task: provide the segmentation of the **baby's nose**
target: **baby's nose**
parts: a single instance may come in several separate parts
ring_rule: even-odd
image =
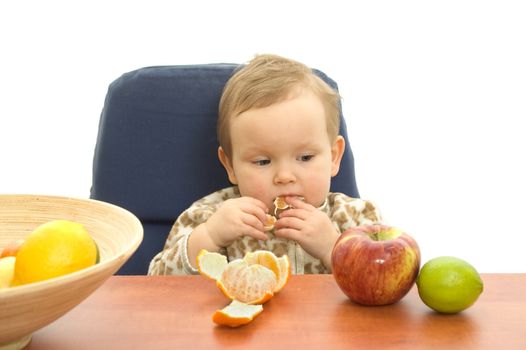
[[[277,184],[284,184],[294,182],[296,181],[296,178],[293,172],[289,168],[285,167],[280,167],[277,171],[274,178],[274,183]]]

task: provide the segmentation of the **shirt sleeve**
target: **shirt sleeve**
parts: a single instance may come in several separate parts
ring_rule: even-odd
[[[188,239],[195,228],[208,220],[224,200],[234,197],[236,193],[234,189],[229,188],[216,192],[201,199],[194,203],[178,217],[171,229],[162,251],[155,255],[150,263],[148,273],[150,275],[182,275],[197,274],[198,272],[189,262],[187,250]]]
[[[339,231],[341,233],[351,227],[362,225],[382,224],[383,220],[380,212],[376,205],[371,201],[358,198],[353,198],[341,193],[331,193],[329,196],[329,203],[331,208],[330,215],[332,221]]]

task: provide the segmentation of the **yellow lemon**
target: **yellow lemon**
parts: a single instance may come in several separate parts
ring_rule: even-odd
[[[483,290],[483,282],[479,274],[475,268],[466,261],[453,257],[444,256],[432,259],[422,266],[416,282],[419,295],[423,302],[428,306],[436,311],[449,314],[453,313],[457,313],[473,305]]]
[[[93,265],[98,261],[98,248],[95,242],[82,224],[70,221],[62,220],[56,220],[44,224],[35,229],[27,238],[20,248],[17,255],[14,274],[14,284],[17,285],[30,283],[44,280],[74,272]]]

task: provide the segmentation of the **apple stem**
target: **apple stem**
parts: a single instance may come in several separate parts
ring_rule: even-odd
[[[383,231],[369,233],[370,238],[374,241],[382,241],[394,239],[401,235],[402,233],[403,232],[397,229],[391,228],[390,229]]]

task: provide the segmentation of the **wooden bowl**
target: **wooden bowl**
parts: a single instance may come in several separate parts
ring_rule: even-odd
[[[140,245],[143,235],[143,229],[139,220],[129,211],[111,204],[95,200],[70,198],[54,196],[24,195],[0,195],[0,248],[15,239],[24,238],[38,226],[48,221],[60,219],[75,221],[84,225],[98,245],[100,252],[100,262],[94,266],[66,275],[39,282],[0,290],[0,349],[8,348],[13,349],[24,347],[30,340],[33,332],[49,324],[71,310],[100,286],[124,264]]]

